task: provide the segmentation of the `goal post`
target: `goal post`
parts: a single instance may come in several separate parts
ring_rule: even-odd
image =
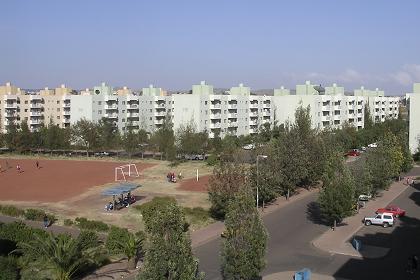
[[[126,180],[130,177],[139,177],[139,173],[136,165],[134,164],[127,164],[125,165],[119,166],[115,168],[115,181],[128,181]]]

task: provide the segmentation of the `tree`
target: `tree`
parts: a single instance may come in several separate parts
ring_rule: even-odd
[[[166,160],[174,160],[176,151],[175,146],[175,139],[171,117],[168,112],[165,118],[163,123],[161,127],[156,131],[155,132],[152,137],[152,141],[158,148],[159,152],[166,155],[165,156]]]
[[[188,155],[195,154],[203,154],[207,151],[208,141],[208,137],[207,133],[203,132],[197,132],[193,121],[192,121],[186,125],[181,125],[177,131],[177,142],[178,150],[180,154]]]
[[[226,209],[229,202],[233,199],[233,195],[241,189],[247,181],[247,177],[248,171],[244,165],[235,163],[227,162],[220,162],[218,166],[213,169],[213,175],[210,177],[208,187],[209,199],[211,203],[210,213],[214,217],[218,219],[224,219],[226,213]]]
[[[32,146],[32,135],[27,122],[25,119],[21,124],[20,127],[20,131],[19,129],[18,135],[19,141],[18,139],[19,145],[17,148],[19,152],[30,150]]]
[[[10,121],[6,129],[6,133],[4,137],[5,143],[5,144],[9,149],[14,150],[18,149],[20,146],[19,127],[15,122],[16,121]]]
[[[97,128],[99,140],[98,146],[106,150],[115,149],[119,144],[119,137],[120,139],[119,131],[115,124],[114,123],[111,119],[103,118],[98,122]]]
[[[138,140],[140,140],[137,134],[130,128],[127,128],[122,138],[122,145],[125,151],[128,153],[129,157],[131,157],[134,152],[139,149],[140,141]]]
[[[132,270],[136,268],[136,264],[141,250],[142,244],[145,238],[145,237],[144,233],[140,231],[135,234],[131,233],[127,231],[127,233],[122,240],[118,240],[118,244],[121,252],[126,256],[128,261],[127,265],[127,269]]]
[[[52,276],[52,279],[63,280],[71,280],[75,274],[84,267],[93,262],[91,252],[96,251],[87,243],[82,243],[68,235],[62,234],[55,236],[53,234],[49,233],[46,238],[43,238],[39,235],[35,235],[31,241],[19,243],[16,251],[22,253],[26,261],[29,261],[30,265],[34,269],[34,273],[47,273]]]
[[[234,199],[229,203],[225,221],[226,231],[226,239],[223,240],[221,252],[222,260],[222,273],[223,279],[229,280],[240,279],[246,280],[259,279],[260,274],[265,265],[265,256],[268,236],[266,230],[255,206],[252,193],[249,188],[244,188],[234,195]]]
[[[178,207],[174,199],[155,199],[150,202],[143,204],[141,210],[143,216],[147,238],[145,249],[145,256],[143,268],[139,275],[138,279],[145,280],[154,280],[169,279],[173,280],[192,279],[203,279],[203,275],[198,272],[198,261],[194,258],[191,247],[191,241],[187,233],[185,217],[180,207]]]
[[[374,125],[373,119],[370,113],[370,109],[368,104],[366,102],[364,109],[364,128],[370,130]]]
[[[322,215],[327,222],[335,226],[336,223],[340,223],[344,218],[352,214],[355,201],[354,197],[355,187],[354,180],[346,165],[342,164],[342,170],[335,171],[335,176],[331,177],[324,181],[324,185],[319,196],[318,201]]]
[[[89,155],[89,150],[97,148],[99,143],[99,139],[98,126],[94,123],[85,119],[81,119],[73,125],[72,130],[72,135],[73,141],[77,144],[82,146],[86,148],[87,156]]]

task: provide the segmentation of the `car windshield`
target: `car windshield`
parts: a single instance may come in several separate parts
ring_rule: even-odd
[[[376,215],[378,216],[374,217],[380,219],[381,217],[381,215]]]

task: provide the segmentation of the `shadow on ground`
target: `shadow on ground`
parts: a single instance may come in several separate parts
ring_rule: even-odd
[[[420,204],[420,183],[411,190],[415,191],[409,196],[409,200],[413,200],[416,205],[412,205],[407,217],[401,217],[397,222],[395,229],[387,228],[386,229],[374,226],[368,228],[364,228],[355,237],[362,241],[362,245],[376,246],[382,248],[391,248],[388,254],[381,258],[368,258],[368,255],[361,251],[363,258],[359,259],[352,258],[343,265],[333,276],[337,279],[341,278],[348,279],[357,279],[362,280],[379,279],[383,280],[388,279],[398,280],[411,279],[419,279],[420,271],[413,275],[407,274],[408,258],[413,254],[420,255],[420,220],[414,217],[420,212],[418,208]]]

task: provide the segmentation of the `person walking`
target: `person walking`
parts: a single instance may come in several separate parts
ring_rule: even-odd
[[[36,164],[36,168],[39,169],[39,161],[37,159]]]
[[[21,168],[19,164],[17,164],[16,168],[18,173],[21,173]]]
[[[43,220],[44,224],[44,228],[47,228],[49,226],[49,222],[48,217],[45,213]]]

